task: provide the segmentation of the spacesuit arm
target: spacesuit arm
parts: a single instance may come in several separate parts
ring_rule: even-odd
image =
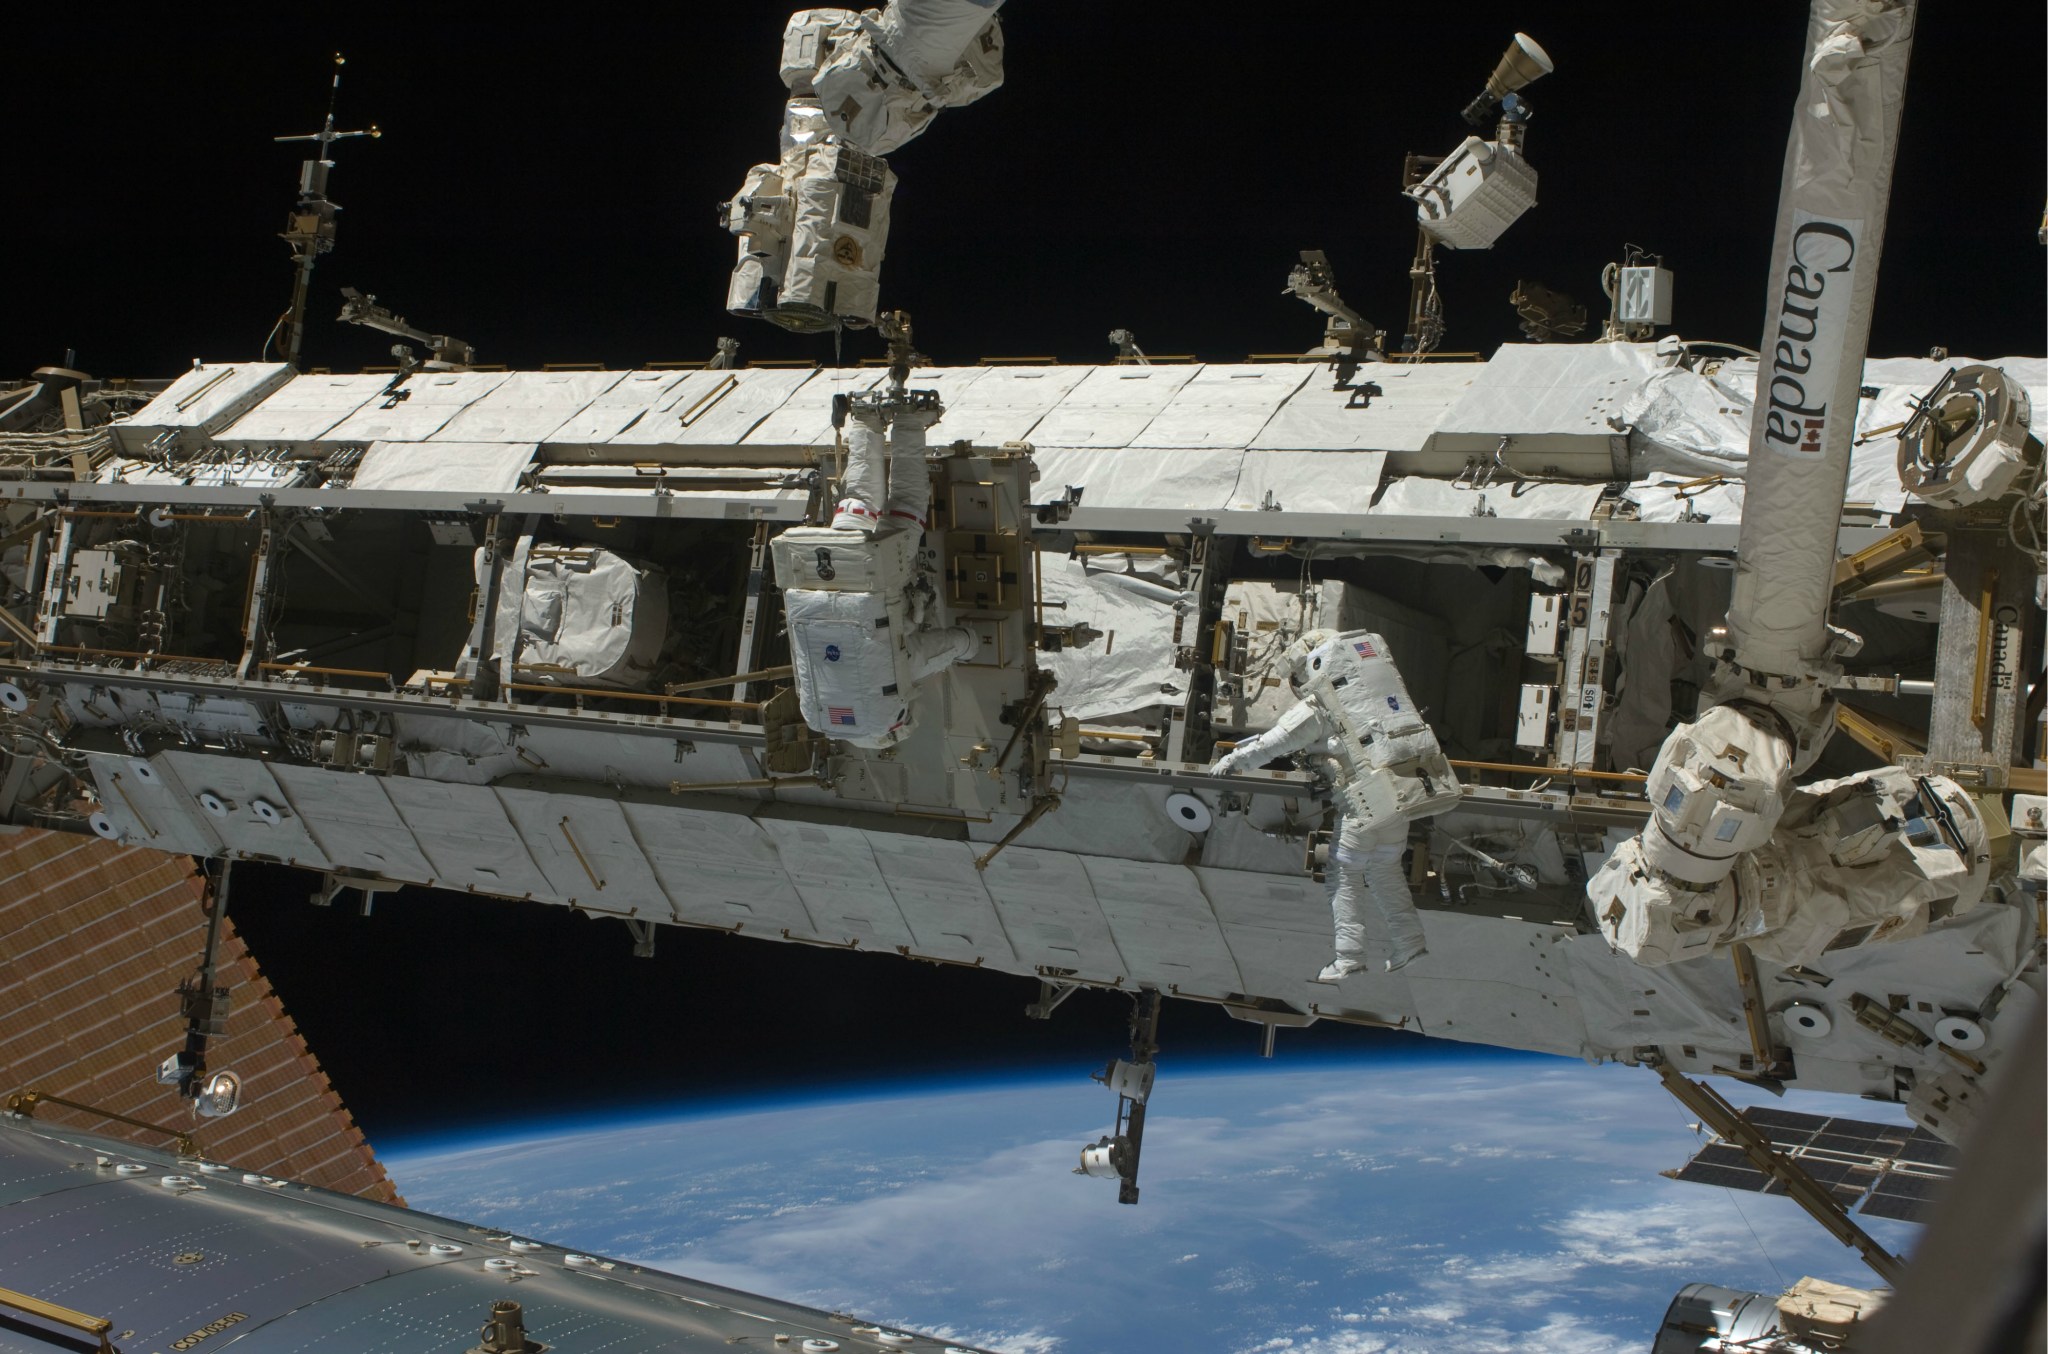
[[[1215,762],[1211,768],[1212,774],[1227,775],[1259,767],[1279,757],[1298,752],[1328,738],[1333,731],[1333,723],[1311,702],[1303,701],[1290,708],[1271,729],[1251,739],[1239,743],[1235,749]]]

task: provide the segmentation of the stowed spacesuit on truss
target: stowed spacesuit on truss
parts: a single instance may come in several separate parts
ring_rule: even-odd
[[[1407,822],[1446,811],[1460,801],[1460,786],[1434,735],[1408,693],[1383,638],[1370,632],[1315,630],[1299,637],[1288,649],[1289,682],[1299,699],[1269,731],[1243,742],[1211,767],[1216,775],[1253,769],[1279,757],[1316,748],[1329,759],[1340,813],[1329,872],[1336,956],[1318,980],[1334,981],[1366,968],[1363,906],[1369,903],[1385,924],[1392,945],[1386,968],[1397,970],[1426,952],[1426,936],[1401,865]]]

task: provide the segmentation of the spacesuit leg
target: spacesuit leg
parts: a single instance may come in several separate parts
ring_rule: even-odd
[[[1366,965],[1363,913],[1362,884],[1355,870],[1345,863],[1333,860],[1329,871],[1331,904],[1335,937],[1336,966],[1350,966],[1354,971],[1363,969]]]
[[[948,628],[915,631],[906,638],[905,647],[910,660],[912,681],[919,681],[955,663],[974,656],[980,649],[979,638],[966,626],[954,626]]]
[[[847,435],[847,458],[842,483],[842,496],[837,505],[832,525],[836,529],[876,531],[883,525],[883,506],[887,498],[887,453],[881,414],[872,411],[850,411]]]
[[[891,433],[886,526],[924,530],[927,522],[930,492],[930,474],[926,459],[927,438],[926,431],[933,419],[932,414],[924,410],[905,410],[895,417]]]
[[[1336,858],[1345,877],[1357,874],[1364,888],[1365,900],[1378,913],[1388,932],[1391,953],[1387,961],[1388,970],[1398,970],[1427,952],[1425,932],[1400,862],[1405,839],[1405,824],[1395,823],[1371,827],[1346,821],[1339,831]],[[1336,917],[1338,957],[1344,958],[1345,918]],[[1353,918],[1358,915],[1353,901]]]

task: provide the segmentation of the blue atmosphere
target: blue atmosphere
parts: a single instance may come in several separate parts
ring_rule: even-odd
[[[1859,1285],[1874,1278],[1788,1201],[1670,1182],[1656,1173],[1681,1163],[1697,1144],[1684,1112],[1647,1071],[1520,1055],[1285,1058],[1270,1062],[1163,1063],[1151,1104],[1138,1207],[1118,1206],[1113,1184],[1072,1175],[1080,1146],[1108,1129],[1113,1097],[1081,1076],[877,1088],[825,1098],[792,1096],[565,1126],[532,1125],[385,1151],[385,1161],[410,1205],[623,1260],[1015,1354],[1179,1349],[1302,1354],[1641,1354],[1675,1290],[1693,1280],[1774,1292],[1806,1273]],[[1785,1107],[1903,1122],[1897,1108],[1793,1092]],[[1874,1220],[1869,1228],[1892,1249],[1909,1249],[1917,1228]]]

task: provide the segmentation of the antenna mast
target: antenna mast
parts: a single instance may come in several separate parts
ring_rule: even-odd
[[[356,137],[380,138],[381,130],[374,124],[364,130],[342,131],[335,130],[335,108],[345,57],[336,52],[328,107],[322,129],[318,133],[275,137],[274,142],[318,142],[316,157],[302,162],[298,201],[281,236],[292,246],[295,272],[291,304],[280,322],[282,355],[287,363],[296,368],[299,364],[311,278],[317,257],[333,250],[338,207],[325,196],[329,172],[335,165],[328,153],[333,142]]]

